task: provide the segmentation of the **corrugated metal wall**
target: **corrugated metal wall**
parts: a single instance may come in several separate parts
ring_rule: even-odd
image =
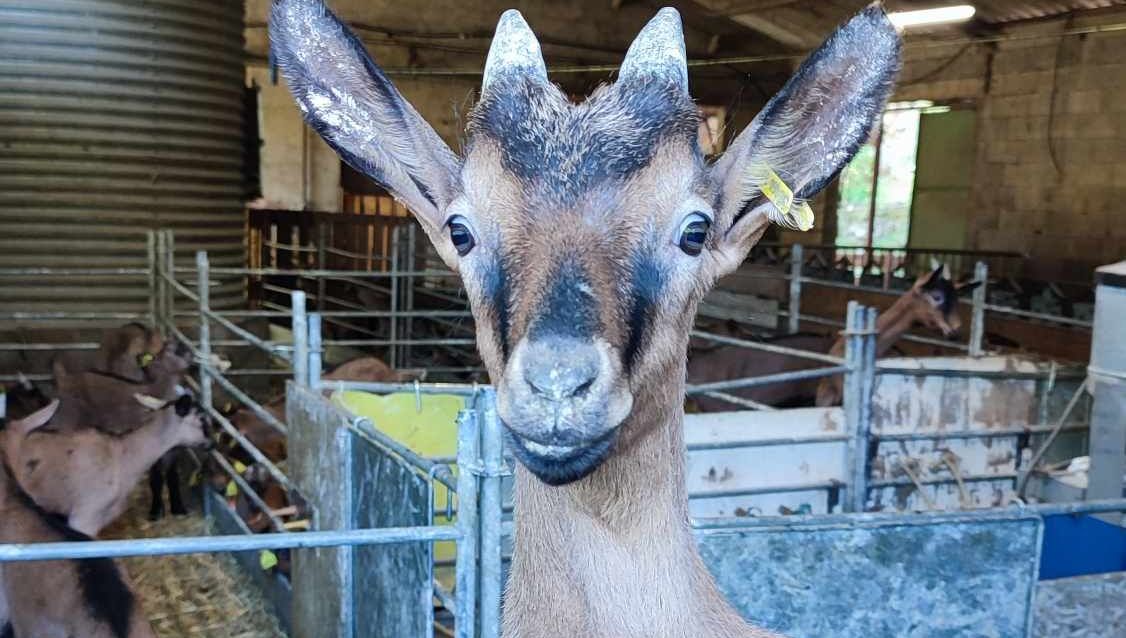
[[[188,264],[195,249],[207,249],[214,265],[242,266],[245,258],[242,182],[244,66],[243,65],[243,0],[0,0],[0,267],[144,267],[147,229],[174,228],[179,259]],[[148,297],[144,279],[23,281],[0,277],[0,306],[7,310],[146,310]],[[211,294],[216,307],[240,303],[245,292],[241,280],[226,282]]]

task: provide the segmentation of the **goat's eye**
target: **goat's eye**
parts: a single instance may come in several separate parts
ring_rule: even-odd
[[[711,222],[706,216],[700,213],[692,213],[682,221],[677,241],[678,246],[687,254],[691,256],[697,256],[703,251],[704,244]]]
[[[465,218],[459,216],[455,216],[448,221],[447,225],[451,240],[459,256],[465,256],[474,248],[476,242],[472,232]]]

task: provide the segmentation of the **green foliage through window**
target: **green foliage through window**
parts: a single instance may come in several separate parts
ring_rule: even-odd
[[[835,243],[839,246],[865,246],[869,244],[869,218],[873,217],[871,225],[871,245],[880,248],[904,248],[908,240],[912,199],[914,188],[920,116],[922,109],[931,104],[892,104],[883,116],[880,132],[875,137],[880,145],[878,175],[875,180],[877,156],[875,143],[871,141],[861,148],[851,163],[842,171],[840,179],[840,201],[838,209],[838,232]],[[872,210],[873,190],[876,204]]]

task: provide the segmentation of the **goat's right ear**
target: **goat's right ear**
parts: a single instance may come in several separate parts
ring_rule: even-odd
[[[138,393],[134,393],[134,398],[139,404],[148,409],[153,411],[162,409],[166,404],[166,402],[156,397],[149,395]]]
[[[269,27],[272,54],[305,118],[345,162],[383,186],[412,211],[435,243],[440,246],[438,235],[444,225],[443,211],[456,194],[461,161],[408,103],[369,56],[360,40],[319,0],[274,0]]]

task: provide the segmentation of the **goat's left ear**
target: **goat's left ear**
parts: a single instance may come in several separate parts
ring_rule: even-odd
[[[955,287],[955,289],[958,294],[962,294],[973,290],[981,286],[983,282],[981,281],[974,281],[966,283],[960,284]]]
[[[305,119],[346,162],[384,187],[412,211],[440,250],[447,242],[438,237],[445,220],[440,216],[455,195],[461,161],[396,89],[366,51],[360,40],[319,0],[273,0],[269,28],[272,53]]]
[[[771,221],[793,227],[800,225],[793,215],[835,177],[868,138],[891,93],[899,69],[901,44],[898,32],[879,5],[874,3],[843,26],[803,62],[797,72],[737,139],[712,169],[719,190],[717,222],[724,233],[718,241],[725,270],[734,270]],[[789,210],[780,210],[775,202],[790,199]]]

